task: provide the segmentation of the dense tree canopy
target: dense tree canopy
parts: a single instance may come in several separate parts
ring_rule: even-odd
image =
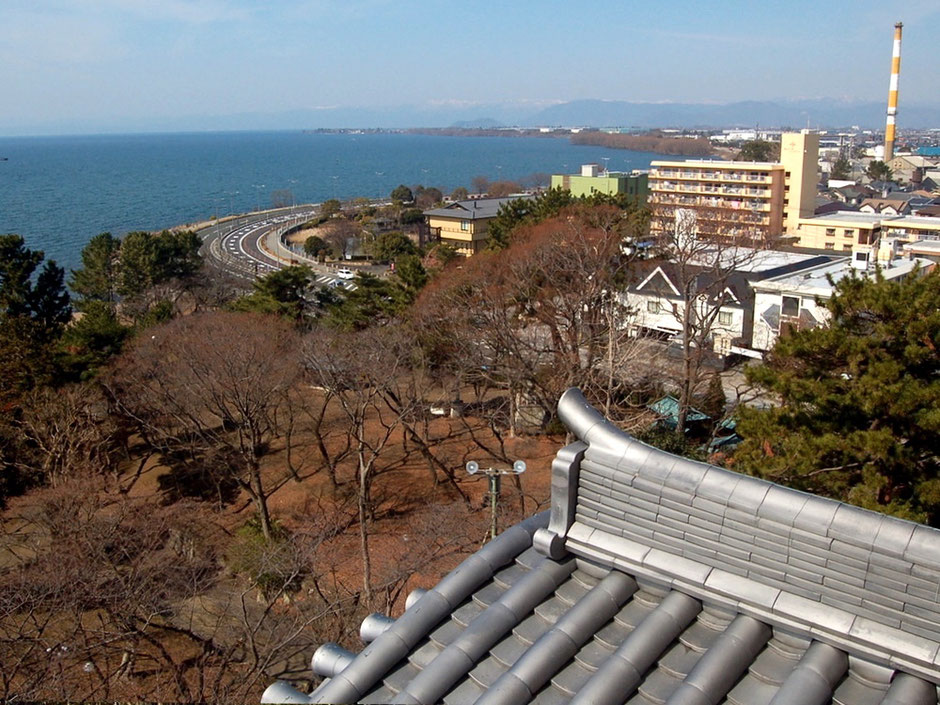
[[[744,161],[767,162],[774,162],[778,160],[780,155],[780,144],[759,139],[747,142],[743,144],[741,149],[736,156],[736,160]]]
[[[380,262],[388,262],[393,261],[398,257],[404,255],[412,255],[417,254],[417,248],[413,242],[405,235],[399,231],[392,231],[380,234],[371,244],[370,248],[373,259]]]
[[[625,194],[611,195],[596,193],[586,197],[576,198],[566,189],[556,188],[544,192],[533,198],[520,198],[509,201],[501,206],[496,217],[489,223],[487,249],[494,251],[502,250],[510,244],[513,232],[523,224],[534,224],[557,215],[561,210],[575,203],[581,203],[588,207],[614,207],[622,212],[622,216],[630,220],[633,232],[640,232],[646,228],[649,216],[647,209],[639,206]]]
[[[847,157],[845,151],[841,150],[837,159],[833,162],[830,174],[830,179],[843,180],[851,179],[851,163]]]
[[[893,172],[889,166],[884,161],[878,160],[874,160],[869,163],[866,172],[866,176],[872,181],[890,181],[893,177]]]
[[[322,237],[313,234],[305,239],[303,248],[306,255],[317,258],[329,255],[332,251],[332,247]]]
[[[833,320],[829,326],[796,332],[780,339],[764,365],[751,369],[750,378],[780,398],[780,407],[745,410],[737,430],[747,439],[734,456],[735,467],[778,482],[900,516],[936,524],[940,518],[940,485],[937,440],[940,422],[940,271],[922,277],[914,276],[902,281],[887,281],[879,274],[874,279],[850,278],[839,282],[827,306]]]
[[[390,200],[396,203],[410,203],[414,201],[414,196],[412,190],[403,184],[401,184],[394,189],[393,189],[390,195]]]
[[[534,223],[557,214],[560,210],[574,202],[574,198],[569,191],[560,189],[553,189],[533,199],[515,199],[504,204],[500,208],[497,215],[489,224],[487,249],[495,251],[503,249],[509,245],[511,234],[518,227],[524,223]]]
[[[334,199],[328,199],[320,204],[320,213],[322,217],[329,218],[340,213],[342,210],[342,204],[338,199],[332,198]]]
[[[0,316],[8,318],[25,318],[36,324],[43,335],[56,333],[71,315],[70,300],[64,286],[64,271],[51,260],[45,262],[40,270],[44,257],[43,252],[29,249],[25,246],[22,236],[12,235],[0,235]]]
[[[22,237],[10,234],[0,236],[0,359],[4,360],[0,368],[0,407],[44,380],[49,381],[54,374],[53,355],[54,345],[71,316],[70,300],[64,284],[64,271],[51,260],[44,262],[44,253],[27,248]]]
[[[233,303],[232,308],[237,311],[256,313],[268,313],[300,321],[306,309],[307,301],[314,278],[312,270],[305,265],[294,265],[273,271],[257,279],[252,283],[253,289],[252,293],[239,299]]]
[[[100,301],[111,303],[115,301],[121,242],[109,232],[104,232],[92,238],[81,252],[82,268],[72,271],[70,286],[81,302]]]

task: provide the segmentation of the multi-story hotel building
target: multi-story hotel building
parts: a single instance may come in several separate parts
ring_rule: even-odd
[[[784,133],[781,138],[781,157],[778,163],[707,160],[667,161],[652,161],[649,177],[650,204],[652,209],[653,232],[670,230],[677,223],[692,223],[696,234],[737,236],[758,239],[775,238],[786,232],[795,231],[800,218],[812,217],[815,206],[819,136],[808,131],[797,133]]]

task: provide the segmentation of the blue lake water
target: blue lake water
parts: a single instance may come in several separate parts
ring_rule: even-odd
[[[537,172],[551,173],[576,172],[582,163],[607,161],[612,172],[647,167],[658,155],[570,144],[567,139],[527,137],[457,137],[399,134],[305,134],[301,132],[210,133],[0,138],[0,196],[0,233],[19,233],[31,248],[39,249],[68,269],[80,265],[80,250],[93,235],[107,231],[119,236],[133,230],[155,230],[223,215],[270,207],[272,191],[291,190],[297,203],[321,202],[327,198],[386,197],[397,184],[435,186],[447,193],[459,186],[471,187],[472,178],[481,174],[491,180],[518,180]]]

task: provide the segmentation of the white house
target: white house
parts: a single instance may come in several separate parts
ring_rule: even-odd
[[[850,258],[842,258],[799,271],[768,278],[753,283],[754,297],[753,301],[754,313],[752,347],[759,351],[769,351],[780,335],[790,331],[817,327],[827,322],[830,315],[825,304],[832,295],[835,283],[853,274],[869,276],[875,271],[874,262],[867,252],[858,251]],[[920,258],[898,258],[892,240],[883,240],[878,253],[879,267],[884,277],[889,280],[906,277],[918,268],[921,273],[927,273],[935,266],[933,262]]]
[[[680,335],[683,329],[683,281],[690,283],[697,296],[697,321],[707,317],[711,324],[710,340],[712,349],[721,356],[735,353],[750,354],[754,319],[753,290],[755,283],[771,277],[786,275],[831,262],[831,256],[777,251],[760,251],[724,247],[702,253],[695,263],[686,265],[684,276],[675,262],[661,260],[648,262],[646,276],[637,284],[629,288],[623,302],[630,309],[632,329],[639,334],[658,334],[668,337]]]

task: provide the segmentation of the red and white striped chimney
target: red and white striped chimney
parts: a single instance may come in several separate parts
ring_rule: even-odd
[[[895,25],[893,45],[891,75],[890,79],[885,136],[884,159],[886,163],[893,158],[893,153],[895,137],[895,130],[898,96],[898,88],[900,65],[900,53],[902,30],[902,23],[898,21]]]

